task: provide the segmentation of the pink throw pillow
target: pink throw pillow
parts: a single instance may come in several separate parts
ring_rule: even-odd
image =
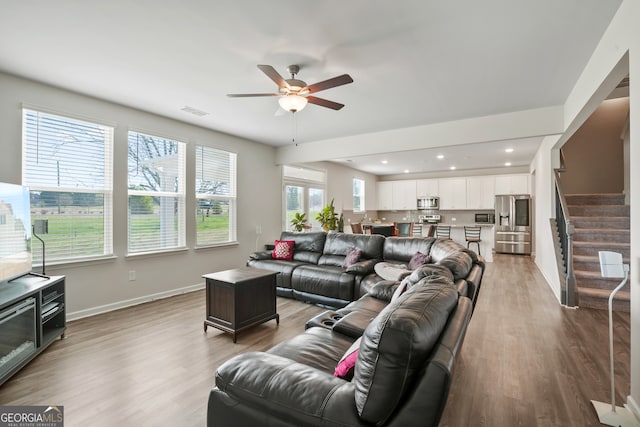
[[[340,360],[334,371],[334,376],[350,381],[353,378],[355,366],[358,355],[361,338],[358,338],[348,349]]]

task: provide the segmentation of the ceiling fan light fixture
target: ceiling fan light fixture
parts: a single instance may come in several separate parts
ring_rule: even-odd
[[[280,97],[278,101],[280,106],[285,110],[293,113],[301,111],[307,104],[308,100],[304,97],[296,94],[285,95]]]

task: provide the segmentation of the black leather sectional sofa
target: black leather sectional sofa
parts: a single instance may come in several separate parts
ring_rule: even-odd
[[[353,295],[360,295],[346,306],[327,311],[308,321],[304,332],[263,352],[249,352],[235,357],[221,365],[216,373],[215,386],[209,394],[207,424],[213,426],[437,426],[446,403],[457,354],[462,345],[473,307],[473,300],[477,297],[484,265],[460,245],[454,242],[430,238],[423,239],[390,237],[383,240],[382,255],[387,262],[407,263],[411,251],[428,249],[435,263],[425,265],[413,271],[403,282],[382,279],[373,273],[359,274],[353,278]],[[293,263],[279,265],[290,270],[289,277],[280,279],[281,292],[306,300],[310,293],[296,288],[306,275],[294,272],[304,266]],[[346,353],[358,348],[352,379],[335,377],[334,371]],[[262,268],[279,264],[259,263]],[[400,294],[397,289],[404,286],[408,289]],[[328,278],[337,278],[337,272],[333,272]],[[315,267],[312,274],[322,274]],[[356,236],[363,239],[370,236]]]
[[[430,255],[434,264],[445,266],[453,273],[455,282],[461,294],[470,297],[474,303],[484,267],[484,262],[477,257],[476,253],[449,239],[401,237],[386,237],[379,235],[363,235],[319,232],[307,233],[282,232],[280,240],[294,240],[293,259],[289,261],[272,259],[272,251],[264,251],[253,253],[247,263],[248,266],[280,272],[277,278],[277,295],[335,308],[340,308],[367,294],[370,288],[383,279],[374,272],[375,263],[382,262],[406,265],[416,252]],[[360,249],[362,253],[360,261],[346,269],[342,267],[345,258],[350,248]]]

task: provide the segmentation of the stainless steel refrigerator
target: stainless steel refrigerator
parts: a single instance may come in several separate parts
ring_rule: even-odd
[[[523,254],[531,254],[531,197],[528,195],[497,195],[495,199],[495,252],[500,253]]]

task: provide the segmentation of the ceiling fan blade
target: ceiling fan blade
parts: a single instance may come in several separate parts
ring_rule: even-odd
[[[313,93],[353,82],[353,80],[348,74],[345,74],[320,82],[307,86],[309,93]]]
[[[227,94],[228,97],[260,97],[275,96],[279,96],[279,94],[275,93],[250,93],[246,94]]]
[[[268,65],[257,65],[260,70],[264,72],[267,76],[277,84],[279,88],[285,87],[289,86],[285,80],[272,66]]]
[[[335,110],[339,110],[344,107],[344,104],[342,104],[321,98],[316,97],[312,96],[307,96],[307,101],[310,103],[328,108]]]

